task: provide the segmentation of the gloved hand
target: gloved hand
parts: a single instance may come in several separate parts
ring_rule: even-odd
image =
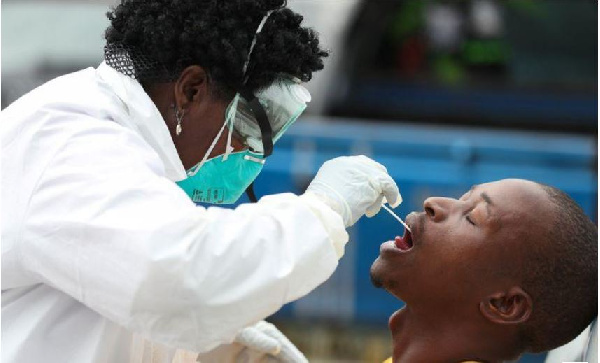
[[[362,215],[373,216],[378,213],[385,198],[392,208],[397,207],[402,201],[397,185],[390,176],[384,166],[365,156],[355,156],[339,157],[328,161],[323,164],[308,187],[306,193],[311,193],[316,196],[335,211],[341,215],[346,227],[352,226]]]
[[[221,345],[211,351],[199,354],[197,360],[198,362],[209,363],[213,362],[226,363],[274,363],[278,362],[291,363],[308,363],[308,361],[302,353],[273,325],[265,321],[261,321],[252,326],[242,329],[237,335],[233,343]]]

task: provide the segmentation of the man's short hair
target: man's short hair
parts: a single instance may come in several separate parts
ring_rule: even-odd
[[[597,227],[572,198],[557,188],[540,184],[554,206],[553,220],[540,222],[551,224],[550,233],[542,242],[532,243],[533,249],[528,249],[528,261],[525,265],[523,287],[533,297],[533,312],[531,318],[522,331],[528,351],[540,352],[552,349],[567,343],[583,331],[597,316],[598,285],[597,280]]]

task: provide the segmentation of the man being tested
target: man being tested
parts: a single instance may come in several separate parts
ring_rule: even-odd
[[[283,194],[262,198],[260,202],[231,209],[197,207],[193,202],[234,203],[257,176],[278,139],[303,111],[311,97],[301,84],[322,68],[324,55],[315,32],[301,26],[302,17],[286,8],[283,0],[125,0],[109,13],[111,24],[106,33],[105,61],[96,69],[91,68],[58,78],[25,95],[3,111],[0,132],[2,148],[1,198],[2,276],[2,362],[171,362],[176,348],[199,353],[261,332],[281,341],[281,334],[258,323],[288,302],[307,294],[332,274],[349,238],[345,230],[363,215],[377,214],[384,196],[393,206],[401,202],[399,190],[383,166],[365,157],[343,157],[325,163],[304,195]],[[286,350],[276,346],[271,355],[283,355]]]
[[[597,228],[574,201],[561,191],[529,181],[510,179],[475,186],[458,200],[447,198],[428,198],[424,203],[424,212],[408,214],[406,221],[412,232],[381,245],[380,254],[370,269],[372,281],[406,303],[405,307],[393,314],[389,321],[394,347],[393,362],[461,362],[465,361],[494,362],[517,359],[522,352],[540,352],[552,349],[571,341],[597,317]]]

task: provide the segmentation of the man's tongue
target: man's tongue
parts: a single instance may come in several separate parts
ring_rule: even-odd
[[[401,250],[404,251],[408,251],[411,247],[412,249],[412,240],[410,234],[410,232],[406,231],[405,232],[403,237],[396,236],[395,239],[395,246]]]

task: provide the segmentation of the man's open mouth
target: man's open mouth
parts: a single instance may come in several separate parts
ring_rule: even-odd
[[[402,237],[397,236],[395,239],[395,246],[399,249],[403,251],[409,251],[413,246],[412,234],[406,228]]]

